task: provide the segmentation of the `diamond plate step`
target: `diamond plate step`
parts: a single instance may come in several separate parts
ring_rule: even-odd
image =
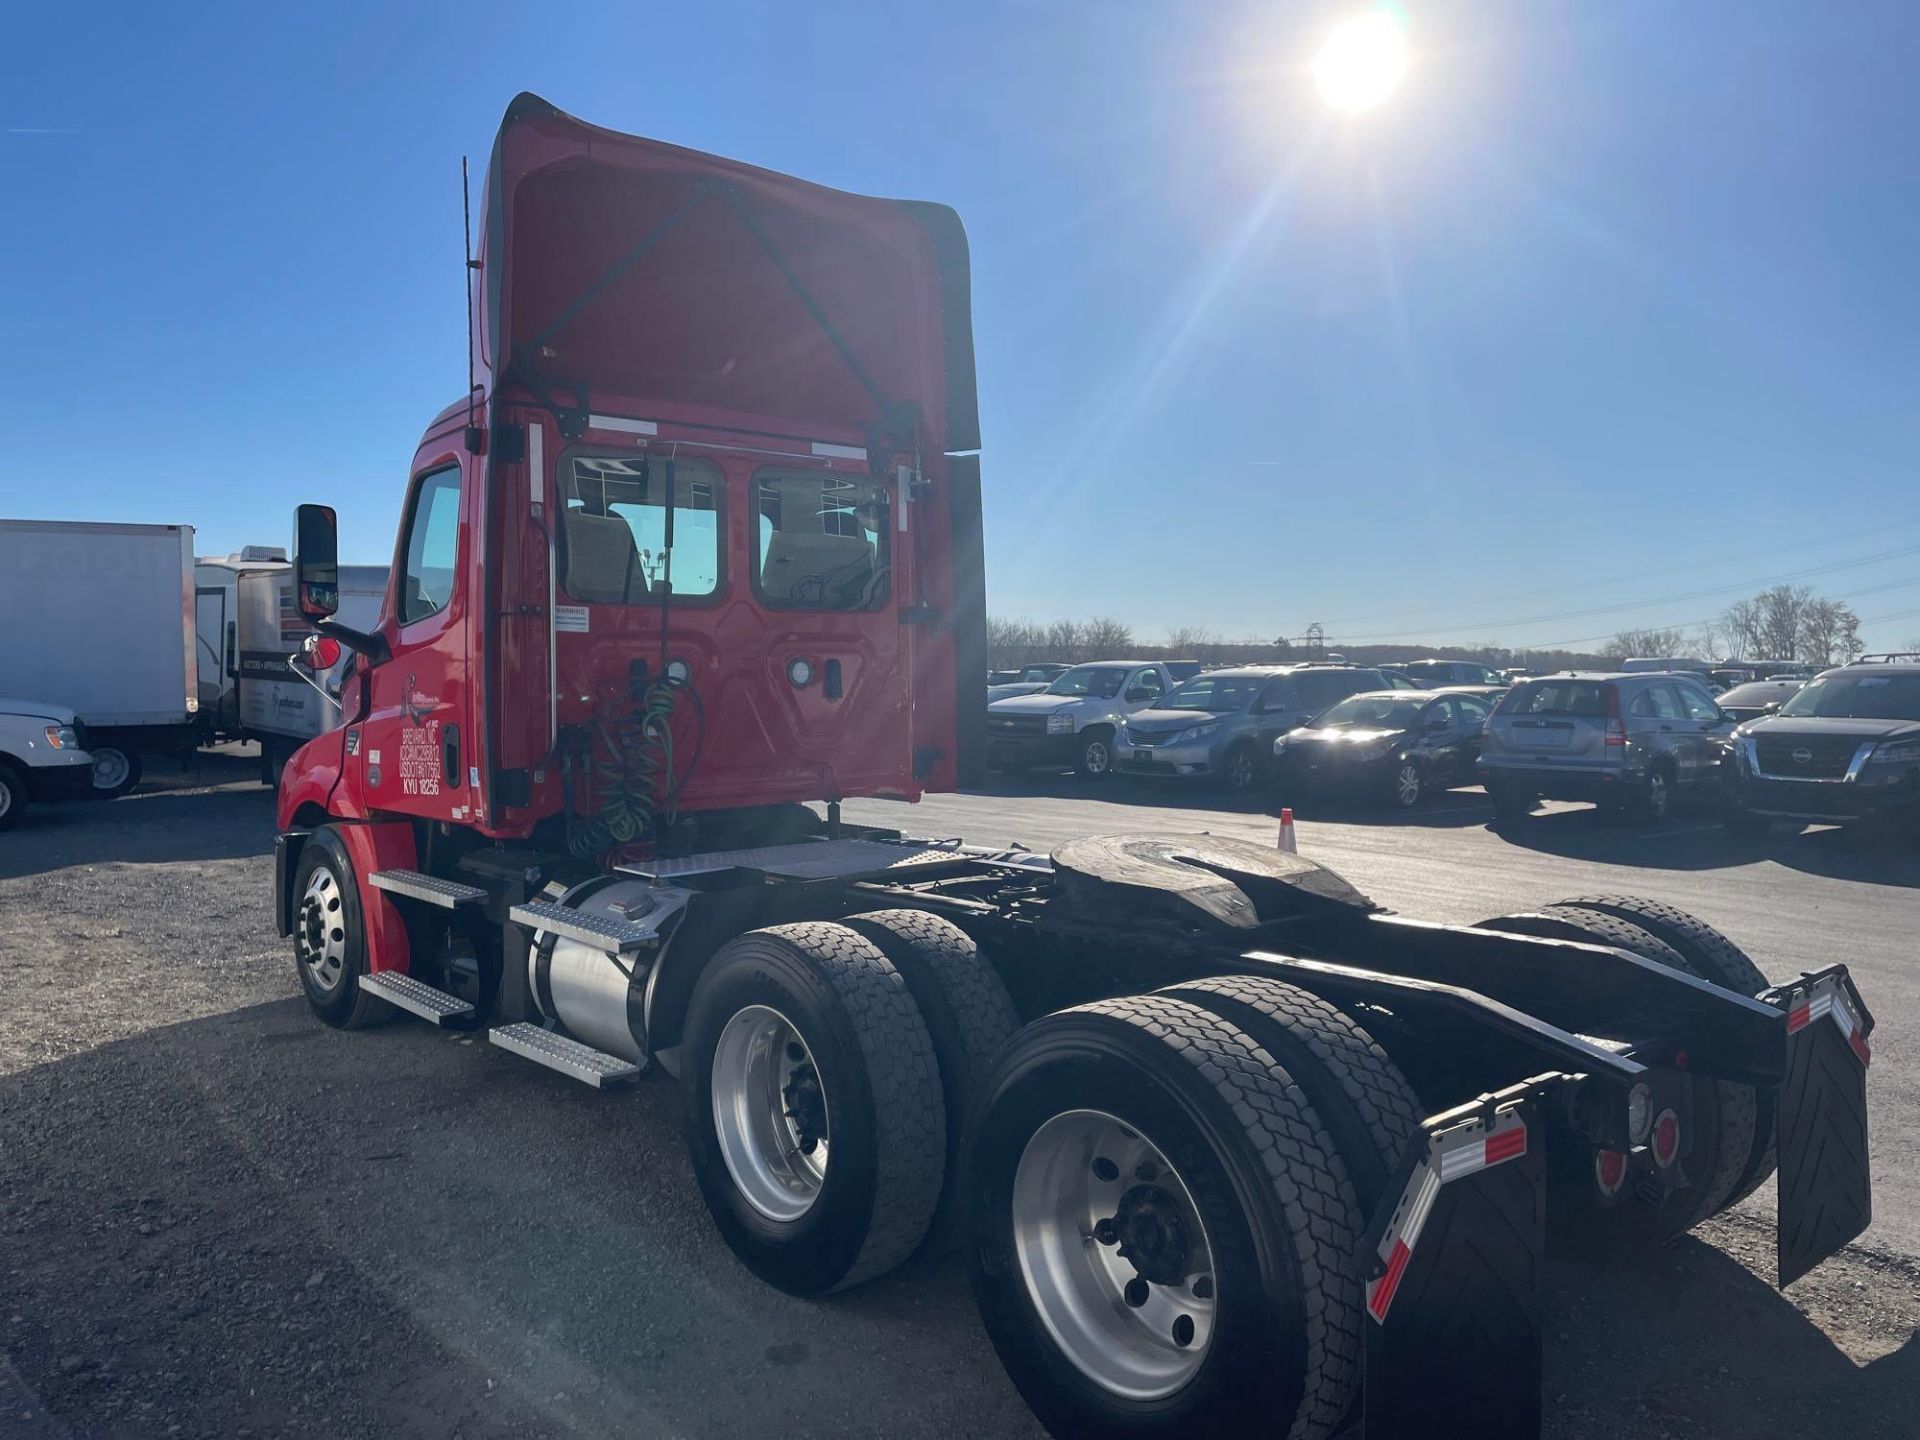
[[[360,989],[437,1025],[444,1025],[451,1020],[471,1017],[475,1011],[471,1003],[427,985],[409,975],[394,971],[383,971],[361,976],[359,983]]]
[[[453,910],[464,904],[482,903],[488,892],[478,887],[409,870],[384,870],[368,875],[369,883],[378,889]]]
[[[596,913],[586,913],[549,901],[540,900],[516,905],[510,910],[510,918],[516,923],[546,931],[593,946],[628,954],[658,938],[658,926],[621,919]]]
[[[641,1072],[639,1065],[580,1043],[534,1024],[523,1022],[489,1030],[490,1043],[596,1088],[633,1079]]]

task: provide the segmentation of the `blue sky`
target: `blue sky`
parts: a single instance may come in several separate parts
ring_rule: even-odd
[[[1920,635],[1920,285],[1920,88],[1910,83],[1920,12],[1912,3],[1686,5],[1639,0],[1470,0],[1401,6],[1413,58],[1399,94],[1358,120],[1329,113],[1305,69],[1319,38],[1355,4],[970,3],[963,5],[37,6],[13,14],[0,70],[0,515],[192,522],[205,553],[284,538],[296,499],[335,502],[349,559],[387,559],[403,474],[422,426],[464,381],[457,165],[483,160],[505,101],[526,88],[585,118],[867,192],[943,199],[961,211],[973,243],[993,608],[1034,617],[1115,613],[1151,639],[1174,624],[1269,636],[1324,622],[1333,637],[1544,644],[1703,618],[1759,583],[1792,575],[1854,602],[1879,646]]]

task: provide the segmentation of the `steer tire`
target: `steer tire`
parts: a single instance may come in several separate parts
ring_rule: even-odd
[[[946,1183],[927,1238],[927,1249],[941,1253],[957,1247],[963,1235],[957,1204],[959,1151],[966,1117],[989,1070],[1021,1022],[1002,980],[966,933],[946,918],[912,909],[893,909],[860,914],[842,922],[876,946],[903,978],[928,1030],[938,1064],[946,1122]]]
[[[1323,998],[1275,978],[1244,976],[1213,978],[1170,987],[1160,992],[1196,1004],[1239,1027],[1279,1061],[1305,1092],[1334,1142],[1350,1176],[1361,1215],[1371,1217],[1403,1160],[1422,1135],[1423,1106],[1398,1066],[1366,1031],[1347,1014]]]
[[[1098,727],[1082,733],[1074,770],[1080,778],[1090,780],[1106,780],[1112,776],[1114,763],[1114,735],[1110,730]]]
[[[344,842],[333,825],[318,827],[301,848],[293,888],[296,973],[304,995],[316,1017],[338,1029],[364,1029],[392,1018],[392,1006],[360,989],[359,978],[367,973],[366,929],[356,875]],[[338,963],[336,975],[334,965],[321,963],[328,958]]]
[[[725,943],[708,962],[692,994],[685,1027],[683,1077],[687,1093],[687,1138],[695,1176],[716,1225],[742,1263],[767,1282],[794,1295],[816,1295],[856,1285],[896,1266],[916,1249],[925,1235],[941,1192],[946,1162],[946,1117],[933,1041],[904,978],[871,941],[843,924],[807,921],[748,932]],[[816,1190],[801,1212],[784,1218],[754,1204],[729,1166],[716,1122],[716,1048],[730,1021],[757,1006],[773,1011],[797,1032],[824,1098],[828,1159]],[[754,1111],[749,1084],[741,1084],[739,1114]]]
[[[1559,1252],[1596,1254],[1638,1249],[1673,1238],[1720,1210],[1743,1172],[1753,1145],[1755,1114],[1753,1087],[1695,1076],[1691,1123],[1692,1149],[1684,1166],[1692,1184],[1667,1195],[1657,1208],[1631,1197],[1609,1207],[1596,1198],[1590,1169],[1594,1152],[1588,1147],[1566,1144],[1549,1147],[1549,1241]],[[1483,928],[1610,946],[1630,952],[1671,970],[1701,978],[1681,954],[1650,933],[1625,920],[1599,912],[1556,906],[1484,922]]]
[[[1356,1261],[1361,1219],[1338,1151],[1310,1101],[1277,1059],[1243,1030],[1198,1005],[1164,994],[1107,1000],[1056,1013],[1022,1029],[999,1059],[970,1123],[963,1160],[972,1240],[968,1257],[974,1293],[989,1336],[1019,1392],[1052,1435],[1156,1437],[1246,1433],[1323,1440],[1342,1422],[1356,1396],[1362,1348],[1361,1282]],[[1046,1209],[1016,1214],[1017,1192],[1031,1211],[1056,1192],[1044,1186],[1015,1190],[1024,1158],[1049,1153],[1035,1138],[1050,1123],[1083,1117],[1153,1145],[1170,1165],[1191,1201],[1211,1259],[1211,1328],[1190,1374],[1158,1385],[1128,1388],[1099,1380],[1043,1315],[1037,1295],[1058,1294],[1102,1265],[1102,1252],[1056,1239],[1063,1231]],[[1083,1311],[1104,1328],[1136,1312],[1117,1301]],[[1169,1345],[1142,1322],[1136,1344],[1177,1357],[1178,1320]],[[1097,1362],[1132,1349],[1085,1343],[1077,1348]],[[1081,1174],[1071,1149],[1054,1148],[1073,1174]],[[1141,1167],[1132,1174],[1144,1186],[1155,1178]],[[1182,1294],[1200,1294],[1191,1275]]]
[[[1570,908],[1606,914],[1627,921],[1664,942],[1687,962],[1695,975],[1750,998],[1769,988],[1770,982],[1750,957],[1721,932],[1679,908],[1639,897],[1602,895],[1581,897],[1555,903],[1555,910]],[[1754,1088],[1755,1132],[1748,1165],[1720,1208],[1727,1209],[1743,1200],[1774,1174],[1776,1163],[1778,1093],[1773,1087]]]

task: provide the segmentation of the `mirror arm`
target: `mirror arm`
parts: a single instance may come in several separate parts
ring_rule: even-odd
[[[313,622],[319,633],[338,640],[344,647],[366,657],[370,663],[379,664],[391,658],[391,652],[384,634],[377,632],[368,633],[351,628],[331,618]]]

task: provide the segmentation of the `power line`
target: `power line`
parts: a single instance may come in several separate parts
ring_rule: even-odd
[[[1357,635],[1339,634],[1344,643],[1370,643],[1476,631],[1483,634],[1535,624],[1613,614],[1729,594],[1745,590],[1758,590],[1786,582],[1920,554],[1919,544],[1783,573],[1771,577],[1629,602],[1523,617],[1424,628],[1416,631],[1385,632]]]
[[[1546,650],[1567,648],[1571,646],[1611,639],[1617,632],[1609,632],[1554,641],[1533,643],[1513,648]],[[1847,599],[1908,587],[1920,583],[1920,576],[1855,590]],[[1861,626],[1883,623],[1920,614],[1920,609],[1862,618],[1858,622]],[[1651,628],[1686,630],[1713,624],[1720,616],[1708,617]]]

